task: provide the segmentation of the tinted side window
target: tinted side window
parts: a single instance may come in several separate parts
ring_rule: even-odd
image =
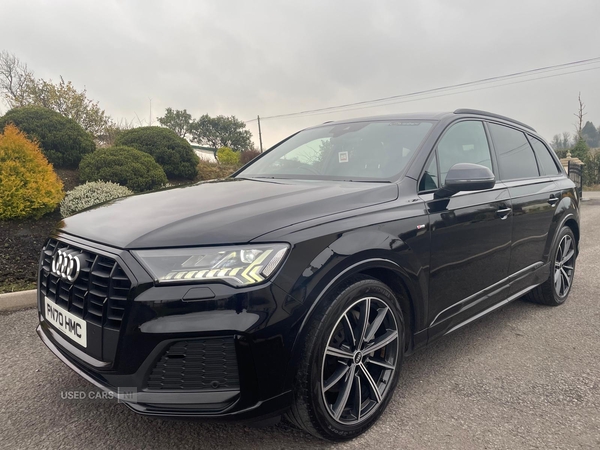
[[[537,158],[538,163],[540,171],[542,175],[555,175],[560,173],[554,159],[550,153],[550,150],[539,140],[537,138],[531,137],[530,140]]]
[[[482,121],[463,121],[451,126],[451,127],[444,135],[438,145],[438,152],[440,171],[440,182],[443,187],[447,173],[451,167],[458,163],[472,163],[482,165],[493,171],[489,147]]]
[[[419,185],[419,191],[424,191],[433,190],[439,188],[438,180],[437,159],[434,152],[433,156],[428,164],[426,169],[421,178]]]
[[[493,143],[497,153],[500,178],[504,180],[535,177],[539,176],[536,160],[532,149],[523,133],[517,130],[500,125],[490,123],[489,126]]]

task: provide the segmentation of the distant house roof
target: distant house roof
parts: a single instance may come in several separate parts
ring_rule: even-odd
[[[217,149],[215,148],[204,146],[198,145],[200,144],[190,143],[191,147],[195,150],[199,151],[208,152],[216,153]]]
[[[216,154],[217,149],[215,148],[200,145],[196,143],[190,143],[192,148],[198,157],[202,160],[217,163]]]

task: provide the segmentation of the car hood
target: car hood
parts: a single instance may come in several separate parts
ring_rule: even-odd
[[[371,205],[396,200],[399,188],[394,184],[293,180],[228,179],[220,181],[207,182],[129,197],[110,202],[65,219],[59,224],[58,231],[107,245],[122,248],[147,248],[246,243],[266,233],[308,220]]]

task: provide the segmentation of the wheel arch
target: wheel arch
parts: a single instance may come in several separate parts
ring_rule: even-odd
[[[575,236],[575,237],[577,244],[577,249],[579,244],[580,236],[580,230],[578,222],[571,216],[564,222],[564,226],[568,226],[572,231]]]
[[[302,357],[303,343],[308,329],[308,325],[318,306],[345,281],[357,275],[365,275],[382,282],[388,286],[394,293],[405,317],[406,330],[405,335],[406,351],[412,350],[415,334],[419,328],[419,323],[423,321],[426,313],[425,309],[424,294],[418,282],[415,282],[405,268],[394,260],[383,257],[370,257],[349,265],[332,277],[325,286],[321,288],[319,294],[312,303],[303,320],[292,347],[292,355],[286,376],[286,387],[291,387],[295,375],[293,369]]]
[[[579,253],[580,229],[579,225],[578,216],[574,211],[570,212],[567,212],[562,215],[556,223],[556,227],[552,230],[552,234],[549,240],[547,251],[548,258],[550,258],[549,252],[553,249],[556,244],[557,237],[561,229],[565,226],[569,227],[575,236],[576,244],[576,252]]]
[[[415,301],[407,285],[407,282],[402,275],[389,268],[368,268],[358,273],[365,275],[380,281],[388,286],[394,292],[397,301],[404,315],[405,325],[405,351],[410,351],[413,347],[416,322],[415,313]]]
[[[580,230],[579,221],[579,206],[576,200],[570,195],[565,195],[556,207],[553,220],[548,235],[544,252],[544,259],[546,262],[550,261],[550,253],[555,246],[557,235],[564,225],[572,229],[574,236],[575,234],[577,253],[579,250]]]

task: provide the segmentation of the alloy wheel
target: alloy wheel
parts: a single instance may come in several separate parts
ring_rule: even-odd
[[[373,297],[365,297],[355,302],[341,315],[331,333],[324,353],[321,377],[321,390],[327,411],[332,418],[341,424],[354,425],[363,422],[377,410],[388,390],[398,361],[398,326],[392,310],[380,299]]]
[[[561,240],[557,250],[554,269],[554,283],[556,294],[561,298],[567,295],[571,286],[574,273],[575,250],[572,237],[566,234]]]

